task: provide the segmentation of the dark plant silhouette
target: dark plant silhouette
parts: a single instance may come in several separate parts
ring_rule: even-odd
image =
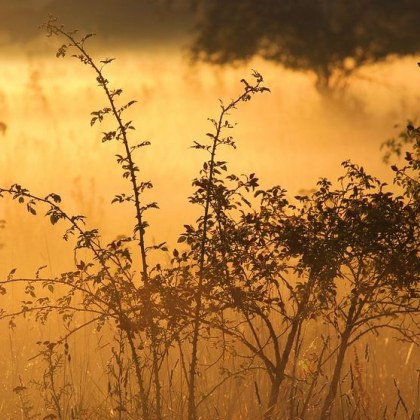
[[[366,174],[363,169],[345,161],[346,173],[339,180],[339,188],[334,189],[328,180],[321,180],[316,191],[309,196],[297,196],[298,204],[292,204],[285,196],[285,191],[277,187],[266,191],[260,190],[254,194],[262,200],[249,211],[250,202],[240,193],[241,189],[250,191],[259,184],[253,174],[244,182],[233,176],[225,177],[238,183],[237,187],[229,187],[219,178],[214,181],[218,188],[213,197],[214,221],[208,231],[208,248],[211,252],[211,283],[207,285],[205,298],[208,314],[201,322],[222,332],[247,348],[255,358],[261,361],[272,385],[265,415],[266,419],[272,418],[293,352],[298,343],[302,326],[321,316],[336,329],[340,339],[338,347],[329,355],[328,360],[338,351],[336,365],[325,402],[322,416],[328,416],[335,396],[345,354],[349,346],[367,334],[386,327],[399,332],[402,337],[414,343],[417,339],[419,306],[417,289],[419,262],[416,252],[418,237],[418,202],[383,190],[386,185]],[[184,236],[193,249],[198,247],[196,233],[190,226]]]
[[[203,294],[207,284],[211,283],[216,279],[213,266],[217,264],[213,250],[209,243],[209,235],[214,224],[222,223],[219,203],[225,193],[231,195],[235,192],[226,190],[218,175],[227,170],[226,162],[217,160],[219,148],[223,146],[236,147],[231,135],[224,135],[225,131],[234,128],[227,118],[230,112],[241,102],[249,101],[254,94],[269,90],[262,85],[263,79],[259,73],[254,72],[255,84],[250,84],[243,79],[244,92],[227,105],[221,104],[221,113],[217,120],[209,119],[215,131],[207,134],[211,141],[209,145],[195,142],[193,148],[205,150],[209,155],[209,160],[205,161],[200,174],[201,176],[193,181],[193,185],[196,189],[190,200],[193,204],[198,204],[203,207],[203,214],[197,221],[197,229],[193,230],[190,225],[185,235],[181,236],[180,242],[190,238],[187,242],[192,245],[192,255],[198,266],[198,277],[197,288],[194,298],[195,302],[191,360],[189,375],[189,401],[188,416],[189,420],[197,420],[195,396],[195,378],[197,373],[199,333],[202,316]],[[193,234],[197,242],[191,240]]]
[[[414,200],[419,200],[420,189],[419,188],[420,183],[419,179],[420,161],[420,127],[415,127],[413,123],[409,121],[405,129],[400,133],[396,139],[392,138],[383,143],[382,147],[385,151],[384,158],[384,162],[389,163],[392,157],[400,158],[404,155],[405,164],[402,168],[395,164],[391,166],[392,170],[396,172],[394,183],[402,188],[407,196],[411,197]]]
[[[77,270],[71,273],[64,273],[59,279],[41,279],[38,274],[32,283],[40,283],[52,292],[55,285],[67,286],[70,290],[67,295],[60,298],[54,306],[48,297],[44,297],[26,302],[20,313],[32,311],[37,313],[37,318],[45,320],[53,308],[61,312],[66,323],[70,323],[74,312],[83,311],[95,314],[95,320],[102,322],[113,317],[125,334],[129,344],[136,373],[140,392],[143,417],[148,419],[150,410],[138,348],[136,341],[143,332],[152,340],[151,348],[153,364],[152,374],[155,386],[155,407],[158,419],[161,414],[157,327],[154,320],[154,306],[151,302],[151,282],[147,260],[147,254],[154,249],[165,250],[165,243],[147,248],[144,237],[147,224],[143,217],[147,210],[158,207],[156,203],[140,204],[140,196],[144,191],[153,187],[150,181],[140,182],[137,177],[138,168],[133,159],[136,150],[149,145],[147,141],[133,145],[129,144],[128,133],[135,128],[130,121],[124,121],[123,116],[124,111],[135,103],[133,100],[118,106],[117,99],[122,93],[122,89],[111,89],[102,69],[114,59],[104,59],[98,66],[85,49],[85,42],[92,34],[79,38],[76,31],[67,31],[52,18],[44,26],[49,36],[56,35],[64,37],[67,42],[60,47],[56,57],[63,57],[70,51],[74,52],[73,56],[89,67],[94,71],[98,85],[104,92],[109,104],[98,111],[92,112],[92,125],[108,116],[113,117],[117,128],[103,133],[102,142],[114,140],[121,144],[124,153],[117,155],[117,163],[121,166],[124,178],[128,179],[131,185],[131,194],[123,193],[115,196],[113,202],[124,203],[132,203],[136,221],[132,236],[116,240],[103,247],[97,229],[85,230],[83,216],[70,216],[58,206],[62,199],[56,194],[50,194],[45,197],[39,197],[31,194],[28,190],[17,185],[1,190],[1,194],[8,194],[21,203],[25,203],[29,212],[35,215],[37,203],[47,206],[47,215],[53,225],[63,219],[70,225],[63,238],[67,240],[72,236],[77,237],[75,250],[88,249],[92,254],[95,263],[78,260]],[[141,262],[141,279],[136,279],[131,270],[133,262],[128,243],[137,243]],[[72,299],[80,294],[82,298],[82,307],[72,306]],[[26,291],[32,298],[36,297],[33,285],[27,287]],[[13,279],[14,269],[9,276],[9,283],[23,280]],[[138,319],[142,321],[136,325],[134,312],[138,311]],[[9,314],[12,321],[15,316]]]
[[[85,43],[92,35],[80,37],[51,18],[44,26],[48,34],[64,37],[66,43],[59,48],[57,56],[71,55],[93,70],[97,83],[108,101],[105,107],[92,113],[91,125],[108,119],[115,126],[103,133],[102,142],[117,141],[123,150],[115,157],[129,186],[128,190],[115,195],[113,202],[130,206],[133,214],[133,232],[104,245],[98,229],[89,227],[85,217],[68,213],[58,194],[37,195],[18,184],[0,188],[0,198],[8,197],[25,206],[32,216],[42,210],[52,224],[65,224],[64,240],[74,242],[74,269],[54,277],[43,276],[42,266],[31,279],[19,277],[16,267],[0,283],[0,294],[4,295],[14,288],[22,288],[25,296],[13,310],[0,309],[0,320],[8,320],[10,328],[17,328],[17,319],[22,316],[44,325],[54,312],[60,316],[65,332],[53,341],[42,341],[39,355],[46,364],[42,381],[32,382],[42,394],[48,418],[82,418],[85,409],[70,407],[73,387],[64,372],[69,356],[68,339],[83,328],[110,329],[109,361],[105,369],[108,385],[105,398],[112,407],[112,418],[126,419],[203,418],[230,418],[234,413],[211,405],[212,396],[220,392],[223,398],[234,380],[250,383],[255,400],[249,402],[248,418],[328,419],[336,414],[334,403],[343,378],[349,347],[354,346],[354,364],[350,368],[352,396],[363,393],[357,347],[368,336],[386,329],[414,346],[419,341],[419,261],[417,248],[419,239],[419,129],[410,123],[400,138],[386,142],[389,157],[406,153],[404,166],[391,165],[395,175],[396,193],[358,166],[347,161],[342,164],[345,173],[334,183],[322,178],[312,192],[291,198],[282,187],[261,188],[256,174],[238,175],[229,172],[229,166],[222,156],[224,147],[236,148],[230,114],[239,105],[268,90],[260,74],[254,70],[251,82],[242,79],[242,92],[226,104],[221,101],[219,117],[209,120],[212,126],[207,142],[194,142],[192,147],[206,154],[201,170],[194,180],[190,203],[202,209],[196,222],[185,225],[169,261],[151,264],[151,251],[169,252],[165,242],[150,246],[146,240],[148,210],[157,208],[157,203],[144,203],[144,192],[152,187],[151,181],[141,181],[134,154],[150,142],[131,145],[129,135],[134,129],[132,122],[125,119],[125,110],[133,105],[134,101],[118,104],[123,90],[111,88],[103,69],[114,60],[108,58],[97,63],[86,50]],[[23,418],[30,419],[38,417],[26,387],[22,380],[14,390],[19,398]],[[401,405],[408,416],[411,407],[404,400],[395,381],[398,398],[395,414]],[[303,374],[299,372],[302,360],[312,365]],[[366,403],[357,413],[369,413]]]
[[[147,255],[150,250],[145,244],[145,230],[148,224],[144,219],[144,215],[147,210],[158,207],[156,202],[141,204],[140,196],[144,191],[153,187],[150,181],[139,181],[137,175],[139,168],[134,162],[134,150],[150,145],[147,141],[131,146],[128,136],[129,130],[135,129],[131,121],[123,121],[123,112],[137,102],[130,101],[122,105],[117,105],[116,99],[121,95],[122,90],[109,88],[109,83],[102,72],[104,67],[114,59],[104,59],[99,67],[84,48],[84,43],[92,34],[87,35],[78,40],[74,37],[75,33],[64,31],[62,26],[57,25],[54,19],[45,25],[48,35],[58,35],[68,39],[68,43],[62,45],[56,56],[66,56],[68,48],[74,48],[76,52],[73,56],[89,66],[94,70],[98,84],[103,90],[108,101],[109,105],[98,111],[92,113],[91,125],[103,120],[108,114],[114,118],[116,123],[116,128],[104,133],[102,140],[104,142],[115,140],[122,143],[124,154],[115,156],[123,171],[123,177],[129,179],[131,186],[131,194],[116,195],[113,202],[124,203],[122,202],[132,203],[135,211],[136,223],[134,227],[134,235],[129,239],[138,243],[142,267],[141,278],[144,295],[142,301],[147,328],[152,342],[153,374],[155,387],[156,409],[157,417],[161,419],[161,391],[160,387],[157,334],[157,327],[154,321],[154,310],[151,298],[151,280],[149,274],[149,268],[147,260]],[[133,341],[132,332],[128,332],[127,336],[134,356],[136,353],[135,346]],[[166,249],[163,242],[155,249]],[[136,370],[140,370],[139,363],[135,361]],[[144,404],[143,415],[147,416]],[[121,252],[128,254],[128,248]],[[133,281],[134,291],[138,290]]]
[[[349,346],[368,333],[373,333],[382,328],[394,329],[407,339],[416,342],[418,330],[416,319],[419,313],[418,278],[419,262],[416,249],[418,242],[418,203],[385,190],[385,185],[368,174],[360,167],[345,161],[346,174],[339,179],[340,188],[334,189],[328,180],[321,180],[317,191],[309,197],[302,197],[302,215],[306,223],[305,233],[299,245],[303,266],[309,266],[317,275],[318,280],[315,291],[315,297],[322,305],[322,315],[337,332],[339,339],[335,367],[328,386],[329,390],[319,418],[324,419],[330,416],[332,404],[336,394],[345,354]]]

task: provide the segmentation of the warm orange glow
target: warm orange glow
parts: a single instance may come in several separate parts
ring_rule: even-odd
[[[185,201],[191,191],[190,182],[199,167],[200,155],[189,148],[194,139],[203,139],[210,128],[206,118],[217,115],[219,98],[228,100],[240,90],[239,79],[249,76],[251,67],[261,72],[272,92],[242,106],[230,119],[239,123],[234,132],[239,150],[226,153],[232,170],[241,173],[256,172],[264,186],[280,184],[293,194],[302,189],[310,189],[320,177],[337,178],[341,172],[340,162],[349,159],[364,165],[373,174],[389,179],[390,172],[381,160],[380,143],[399,132],[393,125],[405,123],[406,118],[415,118],[419,101],[418,91],[419,79],[414,57],[362,70],[360,77],[352,80],[346,101],[329,102],[319,97],[309,76],[291,72],[257,59],[248,65],[235,69],[218,69],[202,65],[190,66],[177,50],[163,51],[114,51],[108,55],[119,57],[110,67],[109,77],[114,86],[123,86],[126,99],[135,99],[139,101],[130,114],[138,130],[133,133],[135,138],[152,141],[152,146],[142,151],[139,161],[144,178],[152,180],[156,188],[149,193],[151,200],[158,198],[161,210],[151,215],[152,228],[148,239],[174,241],[182,227],[174,224],[175,220],[188,220],[193,209]],[[104,105],[103,93],[94,85],[92,74],[76,62],[48,57],[27,58],[14,55],[0,68],[0,119],[8,127],[1,137],[2,150],[0,171],[3,186],[17,181],[42,195],[52,191],[61,193],[68,208],[87,215],[94,226],[99,226],[110,238],[130,229],[130,218],[113,218],[116,207],[109,205],[113,195],[124,190],[125,186],[114,163],[114,154],[119,152],[115,144],[100,144],[100,134],[104,127],[89,127],[90,113]],[[48,260],[55,261],[53,271],[60,270],[57,264],[63,251],[57,241],[56,229],[40,224],[13,204],[6,204],[0,216],[7,220],[7,228],[1,233],[8,245],[0,251],[4,262],[1,268],[3,275],[13,266],[34,270]]]
[[[227,102],[241,90],[240,79],[248,77],[254,67],[262,74],[272,93],[258,96],[231,114],[231,122],[239,123],[233,133],[239,150],[224,152],[232,173],[256,173],[265,188],[279,184],[295,196],[299,190],[310,190],[321,176],[335,181],[343,172],[340,163],[348,159],[363,165],[368,171],[386,181],[392,180],[392,173],[382,160],[381,143],[398,133],[408,118],[417,118],[420,102],[420,74],[414,57],[365,68],[352,78],[346,95],[342,99],[323,98],[317,93],[310,75],[288,71],[257,58],[242,67],[220,69],[201,64],[190,65],[180,50],[163,48],[155,50],[119,50],[99,54],[118,58],[107,69],[111,86],[124,88],[124,102],[135,98],[139,103],[129,113],[137,130],[131,133],[134,142],[148,140],[153,144],[137,153],[141,179],[153,181],[154,189],[146,193],[147,200],[158,201],[160,208],[146,216],[151,226],[146,241],[150,245],[166,241],[173,247],[185,223],[191,223],[198,211],[186,199],[192,193],[191,180],[197,175],[202,163],[200,152],[190,148],[193,141],[203,139],[210,129],[207,118],[218,116],[219,98]],[[134,220],[133,209],[110,203],[114,195],[129,191],[128,186],[115,162],[115,154],[121,152],[116,142],[101,144],[101,134],[109,125],[90,125],[90,113],[106,105],[102,90],[98,89],[90,69],[71,59],[56,59],[53,54],[26,56],[14,52],[0,65],[0,188],[17,182],[42,197],[53,191],[61,195],[64,207],[69,213],[87,215],[88,227],[99,227],[105,242],[132,231]],[[0,201],[0,220],[6,220],[5,228],[0,231],[0,277],[5,278],[12,268],[17,268],[20,276],[33,276],[39,267],[46,265],[45,274],[54,276],[73,267],[73,244],[62,241],[64,225],[52,226],[42,213],[36,217],[29,215],[24,207],[7,198]],[[372,337],[347,353],[353,364],[364,357],[382,361],[380,365],[368,364],[369,370],[357,372],[366,376],[366,389],[374,391],[377,381],[391,381],[391,377],[410,377],[410,384],[415,383],[414,370],[418,348],[406,343],[396,344],[385,335],[376,339]],[[27,338],[49,339],[49,330],[64,329],[58,316],[46,328],[27,322],[15,337],[3,325],[0,344],[9,347],[12,370],[8,370],[0,385],[8,396],[7,382],[18,386],[20,372],[42,372],[37,360],[26,361],[32,354]],[[95,404],[100,405],[96,382],[86,377],[105,382],[103,371],[110,353],[109,332],[106,328],[100,333],[83,331],[78,339],[83,350],[75,351],[74,364],[80,367],[74,380],[84,384]],[[310,320],[305,351],[297,365],[298,374],[304,378],[316,369],[316,356],[322,349],[321,335],[328,328]],[[240,383],[240,388],[231,388],[231,401],[255,397],[253,383]],[[212,349],[204,349],[202,357],[212,359]],[[20,300],[19,292],[6,298]],[[398,365],[393,358],[398,353]]]

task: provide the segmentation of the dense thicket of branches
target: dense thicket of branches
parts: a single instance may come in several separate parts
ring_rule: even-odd
[[[134,129],[132,122],[125,120],[125,110],[133,105],[134,101],[120,103],[121,89],[112,88],[104,70],[113,60],[106,59],[97,64],[86,50],[85,43],[91,35],[79,38],[76,32],[68,32],[52,18],[46,25],[47,34],[65,38],[56,56],[70,54],[91,69],[108,102],[102,109],[92,112],[91,125],[110,119],[115,126],[103,134],[102,142],[114,141],[119,143],[122,153],[115,156],[129,187],[115,196],[112,202],[131,206],[133,214],[133,232],[103,245],[98,229],[86,229],[84,216],[71,216],[63,209],[60,196],[54,193],[39,197],[18,184],[0,188],[0,197],[12,197],[35,216],[41,207],[52,223],[66,223],[65,240],[74,240],[75,269],[53,278],[42,277],[40,269],[32,279],[17,278],[15,268],[0,284],[0,295],[21,286],[26,297],[17,309],[0,308],[0,319],[7,319],[14,329],[17,317],[33,317],[35,322],[46,323],[52,313],[59,313],[66,328],[65,335],[43,343],[41,354],[48,365],[41,386],[44,393],[46,418],[68,418],[74,411],[68,399],[70,384],[57,385],[56,376],[64,362],[58,353],[60,344],[64,344],[64,356],[68,355],[67,339],[93,323],[99,330],[106,325],[114,332],[111,358],[108,365],[108,395],[119,418],[161,419],[166,418],[214,418],[214,409],[201,405],[217,389],[232,378],[244,377],[254,383],[260,412],[264,418],[330,418],[334,413],[334,403],[346,365],[345,358],[349,348],[366,337],[388,328],[413,345],[419,344],[419,260],[417,250],[419,239],[419,163],[420,129],[410,124],[399,139],[387,143],[391,153],[405,153],[405,167],[393,166],[397,194],[356,164],[343,162],[344,173],[336,183],[321,178],[312,193],[291,198],[280,186],[262,190],[255,174],[238,176],[229,172],[228,164],[222,158],[223,148],[235,147],[230,116],[237,106],[268,90],[260,74],[254,71],[252,82],[242,81],[242,89],[235,99],[225,104],[221,101],[219,117],[210,120],[212,128],[205,141],[194,143],[193,147],[206,155],[199,176],[193,180],[194,191],[189,201],[202,209],[198,219],[185,226],[169,262],[153,264],[150,258],[152,252],[169,252],[166,243],[148,244],[146,215],[158,204],[144,202],[144,191],[153,187],[150,181],[141,180],[135,154],[150,142],[132,144],[129,135]],[[316,365],[302,377],[297,374],[297,367],[302,354],[310,347],[307,326],[326,325],[315,355]],[[219,371],[216,384],[207,385],[206,376],[211,368]],[[19,386],[14,389],[21,397],[23,412],[30,410],[22,397],[25,387]],[[357,402],[346,409],[349,419],[358,411]],[[289,397],[279,405],[281,389]],[[211,345],[217,350],[205,355]],[[372,417],[378,417],[380,411],[372,411]]]

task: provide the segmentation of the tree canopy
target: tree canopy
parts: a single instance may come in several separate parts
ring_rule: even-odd
[[[215,0],[207,2],[197,0],[197,17],[196,35],[192,47],[193,58],[219,64],[223,64],[246,60],[258,55],[281,64],[290,69],[315,72],[317,86],[319,90],[335,88],[355,70],[363,65],[375,63],[392,55],[401,56],[414,54],[420,52],[420,38],[417,33],[420,20],[420,2],[416,0],[280,0]]]

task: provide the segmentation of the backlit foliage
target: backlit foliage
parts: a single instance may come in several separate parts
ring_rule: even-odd
[[[84,216],[68,214],[58,194],[37,195],[19,184],[0,188],[0,196],[13,198],[35,216],[41,211],[51,223],[65,225],[64,240],[74,243],[75,268],[56,277],[46,277],[42,266],[32,278],[20,278],[15,267],[0,283],[0,294],[7,295],[13,287],[23,287],[25,298],[16,312],[0,308],[0,319],[8,321],[11,328],[18,328],[18,317],[29,317],[33,322],[48,323],[52,314],[58,314],[67,333],[39,343],[44,376],[30,385],[40,393],[44,402],[43,418],[95,418],[95,408],[78,404],[74,398],[74,385],[65,373],[72,357],[67,340],[84,328],[111,329],[111,355],[104,373],[108,377],[107,397],[109,401],[97,418],[141,419],[188,418],[226,418],[227,405],[215,406],[209,402],[215,393],[237,380],[247,384],[248,413],[239,413],[237,418],[336,418],[338,387],[348,388],[348,402],[339,408],[344,418],[353,418],[363,406],[364,414],[376,419],[388,406],[373,407],[359,397],[363,390],[357,344],[385,329],[415,346],[419,343],[418,241],[419,237],[418,164],[418,128],[408,125],[406,163],[403,167],[392,166],[402,195],[397,195],[361,167],[348,161],[343,163],[343,174],[335,184],[322,178],[312,192],[291,198],[282,187],[261,188],[256,174],[238,175],[231,173],[222,150],[236,147],[231,116],[239,105],[268,90],[261,75],[253,70],[252,81],[241,80],[242,89],[234,100],[220,103],[220,115],[209,121],[211,128],[205,141],[195,141],[192,147],[205,156],[200,172],[192,183],[194,191],[188,201],[201,209],[198,219],[184,226],[175,249],[165,243],[153,244],[147,240],[147,212],[158,209],[157,203],[144,201],[144,192],[154,187],[149,180],[140,179],[141,151],[150,141],[131,142],[135,129],[133,122],[124,118],[135,101],[122,102],[123,90],[112,87],[104,72],[113,59],[107,58],[97,63],[84,46],[91,35],[79,37],[76,31],[68,31],[53,18],[43,25],[49,36],[57,36],[65,42],[58,50],[57,57],[73,56],[92,70],[97,83],[105,96],[106,106],[91,113],[91,126],[107,120],[113,126],[102,135],[102,142],[117,141],[122,151],[115,156],[128,190],[116,194],[111,202],[132,208],[133,230],[104,245],[98,228],[87,229]],[[15,388],[24,418],[39,418],[30,401],[27,384],[20,383]],[[401,405],[408,416],[416,416],[416,404],[403,401],[400,392],[395,414]],[[354,371],[345,362],[351,346],[355,351]],[[320,337],[310,332],[310,328],[320,328]],[[398,144],[390,142],[391,151],[397,150]],[[346,380],[351,371],[351,386]]]

